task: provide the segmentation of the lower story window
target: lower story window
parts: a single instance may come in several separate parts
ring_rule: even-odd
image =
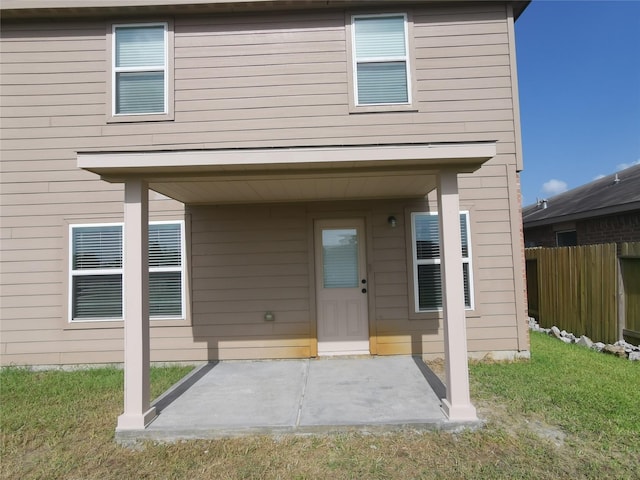
[[[121,320],[123,316],[123,253],[122,224],[71,225],[70,265],[70,316],[73,321]],[[154,222],[149,225],[149,299],[150,317],[155,318],[184,318],[184,261],[183,222]]]
[[[437,311],[442,308],[442,289],[440,265],[441,264],[439,239],[439,222],[437,213],[412,213],[412,233],[415,299],[415,312]],[[468,310],[473,308],[472,287],[472,276],[468,212],[460,212],[460,221],[462,252],[462,262],[465,306]]]

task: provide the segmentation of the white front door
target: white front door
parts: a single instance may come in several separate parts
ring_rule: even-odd
[[[360,219],[340,219],[336,220],[318,220],[315,224],[315,242],[318,355],[336,355],[369,354],[369,342],[366,265],[364,237],[364,221]]]

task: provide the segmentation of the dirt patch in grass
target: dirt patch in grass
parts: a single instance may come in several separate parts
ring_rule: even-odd
[[[426,364],[433,373],[444,383],[446,382],[446,376],[444,360],[439,358],[437,359],[425,361]]]

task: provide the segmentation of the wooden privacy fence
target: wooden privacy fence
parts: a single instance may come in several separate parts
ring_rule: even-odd
[[[623,330],[624,338],[631,343],[640,344],[640,242],[634,243],[625,243],[621,245],[620,254],[620,279],[622,283],[622,292],[621,311],[619,315],[623,323]]]
[[[640,243],[620,244],[620,257],[615,244],[607,244],[571,247],[547,248],[529,248],[525,250],[529,312],[545,329],[555,325],[561,329],[578,335],[585,335],[596,341],[612,343],[624,336],[635,343],[639,340],[633,340],[640,330]]]

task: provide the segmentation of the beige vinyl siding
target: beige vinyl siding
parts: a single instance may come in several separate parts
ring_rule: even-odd
[[[23,109],[7,113],[14,116],[79,117],[74,129],[69,125],[26,128],[6,132],[6,149],[19,149],[27,137],[36,142],[47,139],[48,148],[93,149],[182,145],[203,148],[297,144],[328,144],[340,139],[348,143],[379,141],[381,135],[388,142],[435,141],[443,134],[465,134],[467,138],[494,140],[499,135],[513,130],[507,23],[504,8],[493,5],[458,6],[457,11],[415,9],[414,13],[419,111],[411,114],[384,114],[384,124],[374,115],[348,115],[344,15],[342,11],[271,15],[217,16],[175,20],[175,122],[104,125],[105,80],[104,23],[70,24],[71,32],[81,35],[64,37],[65,28],[49,26],[42,33],[49,36],[45,46],[23,34],[14,39],[10,26],[4,36],[3,61],[13,68],[3,75],[4,107]],[[17,70],[15,63],[31,65],[30,61],[43,62],[43,71],[26,74]],[[62,116],[55,110],[73,104],[82,107],[84,115],[74,115],[72,109]],[[86,70],[64,71],[71,57],[86,65]],[[47,74],[59,62],[61,71]]]
[[[209,353],[218,358],[243,358],[250,349],[260,349],[266,358],[310,356],[311,329],[309,273],[308,226],[305,208],[301,206],[253,206],[217,207],[198,206],[189,208],[192,224],[192,238],[191,261],[192,266],[193,334],[195,341],[207,343]],[[275,322],[264,321],[264,314],[268,311],[275,313]]]
[[[272,205],[249,205],[222,207],[197,206],[188,208],[193,223],[192,244],[193,329],[196,342],[206,342],[210,353],[219,358],[238,358],[252,348],[261,348],[264,356],[297,356],[302,349],[311,349],[314,315],[310,304],[312,293],[309,282],[309,218],[326,218],[363,215],[367,222],[368,259],[370,292],[374,290],[370,315],[377,333],[376,342],[379,354],[414,353],[443,354],[442,320],[435,317],[409,321],[408,281],[404,233],[405,209],[425,208],[425,202],[395,200],[391,201],[332,202],[320,204]],[[508,250],[501,247],[499,254],[494,251],[490,256],[474,256],[477,309],[468,314],[469,341],[489,339],[512,340],[510,350],[517,350],[512,260]],[[393,230],[387,223],[388,214],[395,214],[399,225]],[[484,235],[473,230],[473,226],[485,223],[480,218],[473,218],[472,233],[475,239]],[[265,322],[262,315],[267,311],[275,312],[276,322]],[[480,242],[473,251],[484,253]],[[495,269],[493,262],[503,266]]]
[[[413,7],[417,112],[349,115],[347,59],[343,10],[186,16],[174,16],[175,121],[107,124],[105,114],[107,96],[106,19],[41,21],[30,23],[3,21],[0,31],[1,182],[2,245],[1,342],[2,363],[74,363],[122,361],[122,326],[67,325],[68,224],[122,221],[122,189],[76,167],[77,151],[122,151],[374,144],[424,142],[497,141],[498,155],[474,174],[461,177],[461,202],[470,209],[477,312],[469,317],[469,347],[478,350],[517,349],[516,308],[520,256],[512,256],[513,207],[518,196],[511,179],[517,166],[509,34],[505,8],[495,3]],[[370,251],[371,319],[377,333],[377,353],[442,353],[442,325],[438,319],[410,320],[405,230],[405,211],[425,202],[394,200],[348,204],[221,207],[189,207],[193,230],[187,236],[193,313],[183,325],[168,324],[152,327],[152,360],[203,360],[209,358],[304,357],[311,355],[315,313],[310,273],[309,218],[319,211],[339,213],[351,207],[366,215]],[[151,193],[152,219],[182,219],[185,207],[171,200],[161,200]],[[389,230],[386,219],[392,212],[399,220],[398,228]],[[266,323],[262,318],[266,310],[276,311],[276,322]],[[435,212],[435,196],[429,195],[428,208]]]

